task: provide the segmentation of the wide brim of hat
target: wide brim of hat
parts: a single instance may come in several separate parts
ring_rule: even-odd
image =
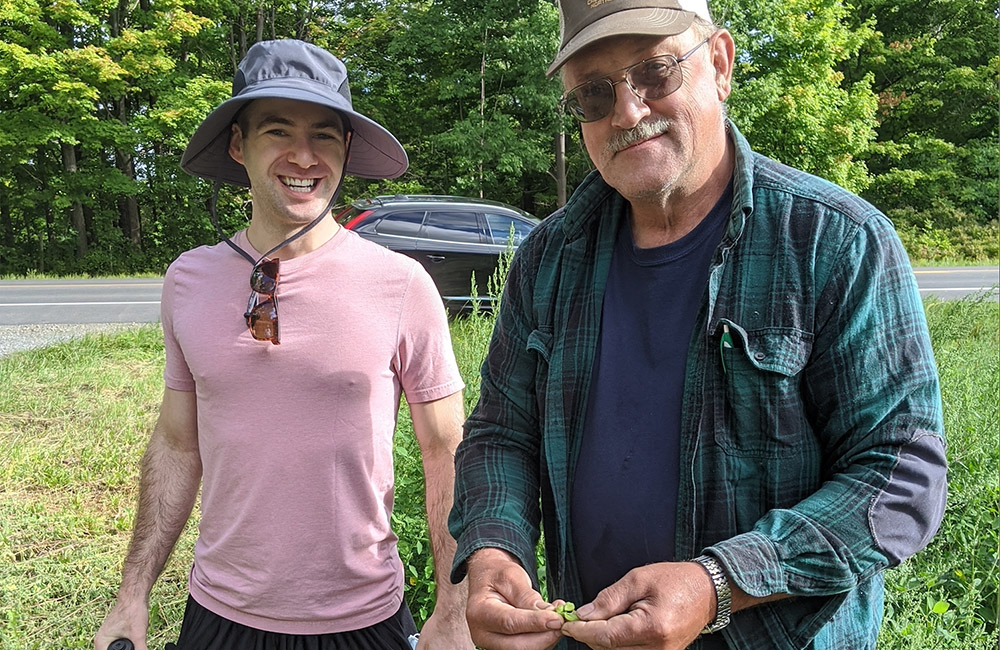
[[[243,166],[232,159],[228,152],[232,124],[239,110],[251,100],[268,98],[289,99],[309,102],[329,107],[346,116],[353,131],[350,147],[350,155],[345,173],[359,177],[377,179],[396,178],[405,172],[408,166],[408,158],[402,146],[390,132],[376,122],[354,111],[346,99],[335,93],[318,94],[310,89],[307,84],[298,84],[295,80],[283,79],[275,83],[261,83],[222,104],[209,115],[196,130],[182,156],[181,165],[183,170],[198,177],[246,187],[250,187],[250,181]]]
[[[695,13],[676,9],[662,8],[638,8],[615,12],[587,26],[562,45],[546,74],[551,76],[562,67],[569,58],[585,47],[599,40],[613,36],[631,35],[669,36],[682,33],[689,28],[696,17]]]

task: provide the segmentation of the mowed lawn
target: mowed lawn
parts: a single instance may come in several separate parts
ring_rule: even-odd
[[[154,423],[162,391],[163,345],[158,327],[149,326],[114,335],[94,335],[69,343],[0,358],[0,650],[90,648],[92,636],[114,598],[136,505],[139,458]],[[998,305],[990,300],[925,303],[942,381],[950,466],[948,511],[940,533],[925,551],[888,574],[885,621],[879,647],[886,649],[997,649],[998,411]],[[397,436],[397,500],[394,521],[407,574],[407,598],[419,622],[427,616],[433,601],[433,587],[422,510],[422,474],[405,407]],[[152,596],[151,648],[158,648],[175,639],[182,614],[196,525],[192,519]],[[465,382],[468,408],[478,395],[478,369],[488,341],[491,320],[481,316],[454,321],[452,331]]]

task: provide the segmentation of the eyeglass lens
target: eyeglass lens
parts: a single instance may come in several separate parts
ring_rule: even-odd
[[[256,265],[251,273],[250,284],[252,290],[245,315],[248,327],[254,339],[262,341],[270,341],[276,345],[280,343],[278,323],[278,310],[276,292],[279,275],[279,259],[263,260]],[[266,300],[260,301],[261,296],[267,296]]]
[[[612,112],[616,96],[615,85],[626,82],[637,96],[644,100],[654,100],[661,99],[678,90],[683,82],[683,75],[680,63],[688,58],[709,40],[707,38],[679,58],[671,54],[657,56],[641,61],[622,70],[624,77],[615,83],[607,76],[584,83],[568,92],[562,102],[565,111],[580,122],[590,122],[602,119]]]

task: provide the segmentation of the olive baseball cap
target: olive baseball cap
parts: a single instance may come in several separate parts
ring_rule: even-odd
[[[706,0],[559,0],[559,9],[561,44],[554,61],[547,70],[547,75],[551,76],[576,52],[600,39],[621,35],[640,35],[669,36],[681,33],[688,29],[697,16],[711,23],[711,17]]]
[[[408,167],[408,157],[398,140],[384,127],[353,109],[346,68],[342,62],[326,50],[300,40],[285,39],[259,42],[251,47],[239,65],[233,80],[232,96],[207,116],[192,137],[182,157],[181,166],[188,173],[210,180],[249,187],[250,181],[243,166],[231,158],[228,151],[232,125],[241,109],[252,100],[264,98],[292,99],[326,106],[338,112],[352,131],[350,154],[345,173],[360,177],[378,179],[399,177]]]

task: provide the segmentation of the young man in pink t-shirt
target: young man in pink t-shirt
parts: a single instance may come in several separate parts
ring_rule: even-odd
[[[408,158],[396,139],[381,126],[353,110],[344,64],[319,47],[291,40],[258,43],[251,48],[235,76],[233,96],[216,109],[195,132],[182,160],[183,169],[205,179],[250,187],[253,214],[248,228],[221,243],[185,252],[168,268],[163,287],[162,318],[166,351],[165,390],[159,418],[143,459],[139,509],[117,601],[95,637],[95,650],[105,650],[118,639],[130,639],[138,650],[146,650],[150,591],[190,514],[200,485],[202,518],[189,583],[190,596],[177,645],[182,650],[224,650],[240,648],[405,649],[416,628],[403,600],[403,573],[390,523],[393,500],[392,443],[400,397],[405,394],[423,456],[430,535],[438,576],[436,609],[423,628],[419,648],[473,648],[464,616],[465,589],[446,580],[455,547],[445,525],[452,498],[454,452],[464,418],[461,380],[453,354],[443,305],[431,280],[416,262],[366,241],[339,226],[329,213],[345,174],[388,179],[404,173]]]

